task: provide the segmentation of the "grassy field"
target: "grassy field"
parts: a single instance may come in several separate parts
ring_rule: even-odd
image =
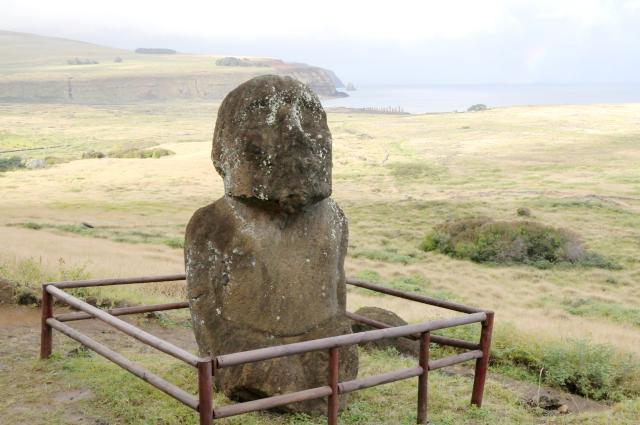
[[[334,142],[334,196],[350,220],[350,238],[347,265],[348,275],[496,310],[495,372],[534,381],[540,368],[546,368],[545,383],[562,387],[562,380],[552,374],[569,368],[561,359],[569,359],[585,368],[571,372],[607,389],[602,399],[612,407],[602,412],[549,417],[519,404],[515,392],[495,380],[488,389],[488,408],[479,411],[467,408],[468,378],[436,374],[432,390],[434,423],[639,423],[640,365],[640,184],[640,104],[501,108],[479,113],[404,116],[337,113],[328,115]],[[81,270],[96,278],[183,271],[181,243],[185,225],[194,210],[222,196],[222,183],[210,164],[209,149],[218,104],[169,103],[110,107],[39,105],[0,105],[0,150],[49,146],[56,148],[16,153],[26,158],[57,157],[60,163],[46,168],[0,173],[1,274],[29,283],[37,277],[59,275],[62,261],[64,272]],[[590,249],[614,261],[620,269],[596,268],[564,265],[543,269],[521,265],[479,264],[419,249],[422,240],[437,225],[449,219],[481,217],[510,221],[518,220],[517,208],[530,208],[532,221],[568,229],[580,235]],[[380,422],[373,419],[388,400],[399,405],[397,415],[413,415],[413,384],[403,383],[362,393],[343,418],[348,423],[411,423],[411,416],[396,416]],[[117,379],[108,365],[87,360],[61,358],[57,364],[40,366],[61,385],[78,377],[89,380],[98,401],[109,395]],[[116,399],[106,407],[95,400],[85,403],[97,412],[118,411],[109,423],[126,423],[127,418],[138,418],[135,423],[190,423],[181,416],[171,419],[160,416],[139,417],[144,406],[163,416],[172,405],[163,396],[152,396],[128,408]],[[442,316],[441,312],[356,291],[349,292],[349,306],[377,305],[392,309],[411,322]],[[168,149],[176,154],[158,159],[79,159],[89,149],[104,152],[156,146]],[[156,289],[110,291],[97,296],[157,301],[185,297],[182,286],[167,283]],[[391,362],[388,354],[365,354],[364,369],[370,372]],[[310,423],[308,418],[278,418],[255,415],[252,423]],[[8,381],[29,376],[30,360],[18,360],[14,376],[3,374]],[[142,355],[141,361],[152,364],[155,358]],[[131,398],[139,386],[125,388]]]

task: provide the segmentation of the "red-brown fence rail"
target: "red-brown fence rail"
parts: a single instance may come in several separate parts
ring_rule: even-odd
[[[175,309],[189,308],[188,302],[182,302],[101,310],[67,293],[62,289],[186,280],[184,274],[151,276],[131,278],[52,282],[43,285],[41,344],[41,358],[46,359],[52,354],[52,329],[56,330],[77,341],[199,413],[200,425],[211,425],[214,420],[250,412],[268,409],[296,402],[328,397],[327,424],[334,425],[338,423],[339,396],[343,394],[404,379],[418,377],[417,424],[427,423],[428,383],[429,371],[472,360],[476,361],[471,403],[481,407],[488,364],[494,313],[493,312],[446,301],[404,292],[354,279],[347,279],[348,284],[377,292],[466,314],[457,317],[395,327],[348,312],[347,316],[352,320],[366,324],[377,329],[359,333],[342,335],[210,357],[199,357],[117,318],[117,316]],[[240,403],[213,407],[213,377],[218,369],[326,349],[329,353],[327,385]],[[197,368],[198,395],[193,395],[165,380],[64,323],[94,318],[103,321],[127,335]],[[338,373],[341,347],[398,337],[420,340],[419,360],[416,366],[387,373],[340,382]],[[473,323],[481,323],[479,343],[435,335],[431,332]],[[461,353],[435,360],[430,358],[431,343],[468,350]],[[54,298],[79,311],[53,315]]]

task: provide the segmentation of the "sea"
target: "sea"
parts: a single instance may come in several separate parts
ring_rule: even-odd
[[[483,104],[490,108],[497,107],[533,105],[598,104],[640,103],[640,84],[634,85],[623,84],[615,85],[548,85],[533,84],[529,85],[444,85],[422,86],[376,85],[356,87],[355,91],[348,91],[349,97],[325,99],[322,103],[325,107],[372,108],[387,110],[397,110],[414,114],[466,111],[473,104]]]

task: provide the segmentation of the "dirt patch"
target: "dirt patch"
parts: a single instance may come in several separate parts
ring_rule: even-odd
[[[43,425],[51,423],[47,416],[42,412],[51,412],[54,408],[58,423],[85,425],[104,425],[108,423],[96,416],[87,407],[93,396],[92,391],[80,382],[76,383],[70,388],[69,383],[61,381],[46,371],[44,364],[36,361],[39,355],[40,335],[40,310],[31,307],[12,305],[0,305],[0,376],[0,409],[3,413],[1,423],[20,423],[27,422],[31,425]],[[83,333],[117,351],[134,350],[141,353],[153,352],[155,350],[138,342],[105,324],[97,320],[85,320],[69,323]],[[158,321],[144,318],[126,317],[125,319],[153,334],[187,350],[196,354],[197,346],[191,330],[186,328],[163,328]],[[54,331],[54,350],[63,353],[72,353],[78,346],[69,351],[69,339]],[[69,311],[57,307],[55,313],[61,313]]]
[[[92,397],[92,392],[87,389],[78,390],[58,393],[52,400],[56,403],[62,403],[64,404],[71,403],[82,400],[88,399]]]

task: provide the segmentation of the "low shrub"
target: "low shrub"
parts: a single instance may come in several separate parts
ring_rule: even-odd
[[[10,171],[15,169],[24,168],[24,164],[21,157],[17,156],[13,156],[6,158],[0,158],[0,172],[6,171]]]
[[[640,361],[632,355],[617,352],[613,346],[605,344],[596,344],[586,340],[570,339],[558,341],[543,341],[521,333],[512,326],[503,326],[495,331],[491,355],[491,364],[504,372],[533,380],[537,380],[541,370],[543,383],[576,394],[596,400],[605,400],[618,401],[628,397],[636,397],[640,395]],[[468,339],[469,335],[457,335]]]
[[[1,259],[0,266],[0,277],[5,279],[14,283],[17,293],[28,293],[27,289],[34,289],[40,292],[40,287],[42,283],[51,281],[87,279],[90,276],[84,266],[68,266],[63,258],[59,258],[57,270],[49,270],[44,267],[41,260],[37,260],[33,258],[26,259],[14,260],[12,261]]]
[[[640,385],[640,366],[631,356],[618,354],[612,346],[598,344],[593,344],[580,340],[570,340],[564,345],[552,345],[545,350],[543,361],[545,380],[548,384],[562,388],[572,393],[597,400],[609,400],[618,401],[627,396],[637,395]]]
[[[99,158],[97,159],[103,158],[105,157],[104,153],[98,151],[92,150],[84,152],[83,151],[81,158],[84,159],[94,159]]]
[[[597,253],[587,251],[579,236],[567,230],[552,227],[529,221],[503,222],[482,218],[451,221],[438,225],[422,242],[421,249],[425,251],[437,251],[458,258],[463,258],[482,263],[516,263],[527,264],[543,269],[559,263],[576,264],[593,267],[610,268],[617,268],[618,266]]]
[[[488,109],[487,105],[483,104],[474,104],[467,109],[468,112],[479,112],[488,110]]]
[[[75,58],[67,60],[67,64],[70,65],[84,65],[95,64],[99,64],[99,62],[93,59],[89,59],[79,58],[75,57]]]

